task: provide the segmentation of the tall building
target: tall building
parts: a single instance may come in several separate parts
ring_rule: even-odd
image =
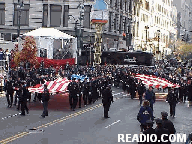
[[[172,15],[174,15],[174,21],[176,17],[174,12],[173,14],[172,9],[176,10],[173,5],[173,0],[161,0],[157,1],[153,0],[141,0],[137,2],[135,10],[135,28],[133,32],[134,38],[133,37],[135,50],[140,50],[149,52],[154,53],[157,59],[161,59],[166,55],[170,54],[171,50],[169,46],[170,38],[170,33],[175,33],[175,30],[173,30],[173,20]]]
[[[177,15],[177,27],[178,31],[177,38],[182,40],[183,41],[187,42],[191,42],[192,34],[192,24],[191,26],[192,19],[192,15],[191,17],[192,11],[192,1],[190,0],[174,0],[173,2],[177,9],[178,14]]]

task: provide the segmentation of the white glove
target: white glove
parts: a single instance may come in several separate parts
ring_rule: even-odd
[[[83,94],[83,92],[80,93]]]
[[[89,95],[91,95],[91,92],[89,92]]]
[[[76,95],[79,97],[79,94]]]

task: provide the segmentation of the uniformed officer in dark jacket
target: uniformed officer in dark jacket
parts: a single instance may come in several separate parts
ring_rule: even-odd
[[[80,80],[82,79],[78,79],[77,86],[78,84],[78,91],[79,101],[78,99],[79,104],[79,108],[81,108],[81,100],[83,92],[82,91],[82,84]]]
[[[150,102],[150,106],[152,109],[153,111],[153,105],[155,102],[156,98],[155,97],[155,93],[153,91],[153,87],[151,86],[150,85],[149,90],[148,89],[145,93],[145,100],[148,100]]]
[[[21,104],[21,114],[19,115],[24,116],[25,116],[25,109],[28,115],[29,111],[29,110],[27,106],[28,92],[26,86],[26,82],[24,81],[20,83],[19,94],[20,92],[19,97],[20,95],[19,100],[19,101]]]
[[[50,98],[50,94],[48,88],[47,90],[47,86],[48,85],[44,84],[44,90],[42,94],[42,99],[44,110],[41,116],[44,118],[46,117],[44,116],[48,116],[48,108],[47,110],[48,106],[48,103]]]
[[[175,116],[175,111],[176,105],[178,102],[178,98],[176,94],[174,92],[174,88],[170,88],[172,89],[168,92],[167,99],[167,100],[170,106],[170,116],[176,117]]]
[[[75,81],[75,78],[73,78],[71,84],[70,82],[68,86],[69,94],[69,102],[72,110],[75,111],[75,110],[77,103],[78,100],[77,95],[79,90],[78,89],[78,85]]]
[[[170,134],[168,130],[163,127],[162,123],[163,123],[162,119],[158,119],[160,118],[156,119],[156,123],[157,127],[155,129],[155,133],[157,136],[157,142],[155,143],[162,144],[171,144],[171,142],[169,142],[169,136]],[[164,136],[162,139],[162,135],[164,134]],[[166,142],[162,142],[164,141],[168,141]],[[163,141],[162,140],[163,138]]]
[[[83,94],[84,106],[86,106],[88,101],[89,93],[89,85],[87,81],[87,78],[85,78],[83,84]]]
[[[14,94],[13,86],[13,82],[11,77],[8,78],[10,79],[6,82],[5,86],[4,90],[5,89],[7,101],[8,103],[8,107],[11,108],[13,103],[13,92]],[[10,100],[11,97],[11,102]],[[9,97],[10,95],[10,99]]]
[[[102,96],[102,101],[104,109],[104,118],[110,118],[108,115],[109,107],[110,109],[111,102],[115,102],[113,100],[112,92],[110,86],[107,86],[104,90]]]
[[[173,124],[170,120],[167,119],[168,113],[164,111],[162,113],[161,111],[162,119],[162,124],[165,129],[168,129],[170,134],[175,134],[176,132],[175,128]]]
[[[152,134],[155,134],[155,129],[153,129],[153,121],[152,120],[148,120],[146,122],[147,128],[143,133],[145,136],[146,134],[146,138],[148,134],[150,138]],[[139,143],[140,144],[152,144],[155,142],[151,142],[150,139],[148,143],[147,141]],[[154,139],[153,138],[153,140],[154,140]]]
[[[140,103],[140,107],[141,106],[143,98],[143,95],[146,90],[145,86],[140,79],[137,87]]]

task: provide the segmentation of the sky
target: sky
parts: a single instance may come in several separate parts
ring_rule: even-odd
[[[106,10],[107,8],[107,4],[103,1],[105,0],[96,0],[96,2],[94,6],[94,10]]]

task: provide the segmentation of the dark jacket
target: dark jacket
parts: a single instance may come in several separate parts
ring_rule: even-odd
[[[79,89],[77,83],[75,82],[71,82],[70,84],[69,82],[68,88],[69,92],[69,96],[76,98],[77,96],[77,94],[79,90],[77,89]]]
[[[155,93],[152,91],[147,90],[145,94],[145,99],[148,100],[151,104],[151,102],[154,103],[155,103],[156,98],[155,97]]]
[[[24,86],[21,87],[20,85],[19,89],[18,93],[19,91],[19,97],[18,97],[20,102],[27,102],[28,96],[29,96],[28,93],[27,88]]]
[[[49,92],[47,88],[45,88],[42,94],[42,101],[44,102],[45,101],[49,101],[50,97],[50,96]]]
[[[169,130],[170,135],[171,134],[175,134],[176,132],[175,128],[173,124],[170,120],[166,119],[163,119],[163,124],[162,124],[165,129]]]
[[[143,95],[143,94],[146,90],[146,89],[143,83],[139,83],[137,88],[138,92],[138,95]]]
[[[138,115],[139,119],[138,119],[141,124],[145,124],[147,120],[151,120],[149,119],[153,120],[153,112],[151,108],[152,107],[147,106],[147,107],[142,106],[139,111]]]
[[[113,103],[113,98],[111,89],[107,88],[103,91],[102,97],[102,101],[103,105],[110,105],[111,103],[112,101]]]
[[[4,88],[5,90],[6,91],[8,92],[6,93],[13,93],[14,92],[13,87],[13,81],[7,81]]]
[[[146,135],[147,135],[148,133],[149,137],[153,134],[157,134],[155,132],[155,129],[151,128],[149,128],[142,133]],[[153,144],[155,142],[141,142],[143,143],[139,143],[142,144]]]
[[[170,91],[167,96],[167,99],[168,103],[173,104],[177,104],[178,102],[178,98],[176,94],[174,92]]]
[[[167,134],[167,136],[164,136],[163,140],[164,138],[164,141],[169,140],[169,136],[170,134],[168,130],[162,127],[161,128],[157,128],[156,127],[155,132],[157,136],[157,142],[155,143],[162,144],[171,144],[171,142],[167,141],[169,142],[161,142],[161,136],[164,134]],[[159,140],[160,142],[158,142]]]

